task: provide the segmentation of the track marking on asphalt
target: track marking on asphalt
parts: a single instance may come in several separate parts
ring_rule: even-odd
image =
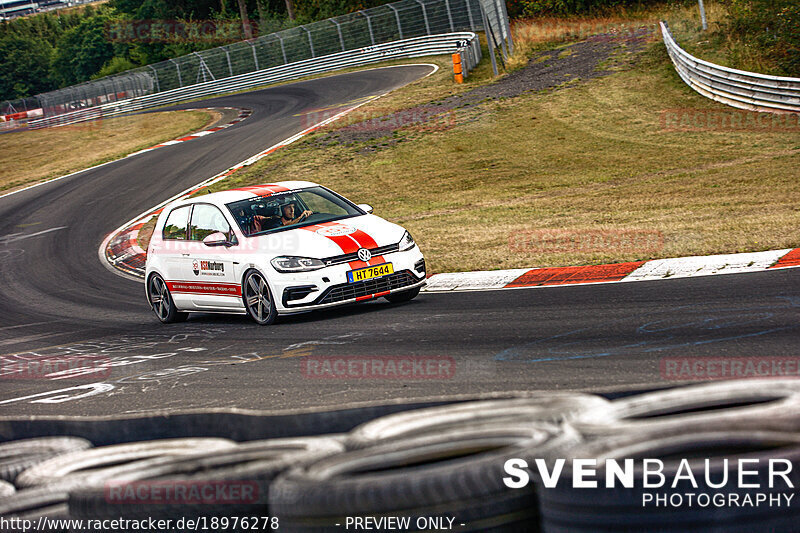
[[[30,234],[16,233],[3,236],[0,236],[0,245],[8,244],[14,242],[21,240],[38,236],[67,228],[67,226],[62,226],[60,227],[56,227]]]
[[[96,383],[92,384],[82,385],[20,397],[0,401],[0,405],[5,404],[30,400],[34,398],[43,398],[31,401],[28,403],[60,403],[92,396],[113,390],[115,386],[105,383]],[[72,391],[78,391],[81,390],[87,390],[87,392],[74,396],[63,394]],[[49,396],[53,397],[47,398]]]
[[[39,334],[21,337],[17,337],[0,341],[0,346],[5,346],[24,343],[25,342],[30,342],[47,338],[50,338],[66,334],[71,332],[59,332],[61,333]]]
[[[0,327],[0,331],[12,329],[22,328],[27,327],[45,324],[50,324],[53,322],[49,321],[42,321],[44,322],[29,323],[11,326]]]

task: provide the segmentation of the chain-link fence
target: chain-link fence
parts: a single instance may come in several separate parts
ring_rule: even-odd
[[[402,0],[396,2],[255,38],[183,56],[37,96],[38,106],[49,117],[109,103],[171,90],[342,52],[415,37],[463,31],[483,30],[487,20],[494,36],[493,46],[501,46],[507,54],[506,43],[511,46],[505,4],[500,0]],[[112,28],[109,32],[122,33],[124,28]],[[2,109],[13,107],[11,102],[5,102]]]

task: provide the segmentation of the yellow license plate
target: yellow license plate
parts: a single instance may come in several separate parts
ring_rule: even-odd
[[[356,270],[350,271],[347,273],[348,281],[352,283],[363,281],[379,277],[393,273],[393,267],[391,263],[386,263]]]

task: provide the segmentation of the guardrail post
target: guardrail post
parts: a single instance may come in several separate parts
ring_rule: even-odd
[[[315,54],[311,32],[304,26],[300,26],[301,29],[307,33],[308,39],[309,44],[312,58],[316,57]]]
[[[286,53],[283,39],[280,33],[275,33],[276,37],[279,39],[282,55],[284,60],[284,64],[288,64],[287,56]]]
[[[702,28],[704,31],[707,30],[707,23],[706,14],[705,12],[703,0],[698,0],[701,18]]]
[[[256,71],[260,70],[258,60],[256,49],[254,43],[251,41],[246,41],[251,47],[253,56],[255,69]]]
[[[183,87],[180,68],[179,64],[173,59],[172,59],[167,60],[171,62],[175,65],[177,74],[179,87]]]
[[[500,6],[502,11],[503,19],[505,23],[508,43],[509,53],[513,54],[514,50],[513,40],[510,27],[509,19],[507,11],[507,7],[505,1],[499,0],[497,1]]]
[[[494,46],[491,29],[488,22],[487,16],[482,4],[479,4],[484,28],[485,35],[487,40],[487,44],[490,55],[491,62],[494,76],[498,76],[498,73],[494,51]]]
[[[473,16],[470,4],[471,0],[465,0],[465,3],[468,16],[470,25],[471,32],[476,30]]]
[[[153,71],[156,87],[156,92],[161,92],[159,83],[158,74],[157,70],[151,65],[146,65]]]
[[[431,34],[428,18],[426,9],[424,3],[420,0],[415,0],[421,7],[423,15],[426,30],[426,34],[429,35]]]
[[[369,33],[370,37],[371,43],[374,47],[375,44],[375,40],[371,20],[369,16],[365,11],[361,10],[358,12],[363,15],[366,19]]]
[[[231,60],[229,51],[227,47],[223,46],[222,48],[226,55],[226,57],[229,69],[229,75],[232,77],[234,75],[233,73]]]
[[[445,0],[445,5],[447,13],[450,29],[451,32],[455,32],[455,31],[451,10],[449,0]]]
[[[390,4],[386,4],[386,6],[390,8],[395,14],[399,35],[400,40],[404,39],[403,38],[403,34],[402,30],[401,21],[398,10],[393,6]]]
[[[346,51],[345,45],[342,33],[340,24],[334,19],[330,19],[332,23],[336,26],[341,46],[342,50],[342,51]]]
[[[498,28],[502,53],[505,58],[509,57],[507,48],[506,47],[506,40],[507,36],[504,37],[503,33],[507,33],[505,28],[501,19],[501,13],[500,0],[495,0],[495,16],[497,23]]]

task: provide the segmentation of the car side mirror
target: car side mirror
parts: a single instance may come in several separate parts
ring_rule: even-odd
[[[228,245],[229,243],[227,236],[221,232],[216,232],[206,236],[203,240],[203,243],[207,246],[211,247],[222,246]]]
[[[369,214],[373,213],[373,208],[371,205],[367,204],[358,204],[358,206],[357,207]]]

